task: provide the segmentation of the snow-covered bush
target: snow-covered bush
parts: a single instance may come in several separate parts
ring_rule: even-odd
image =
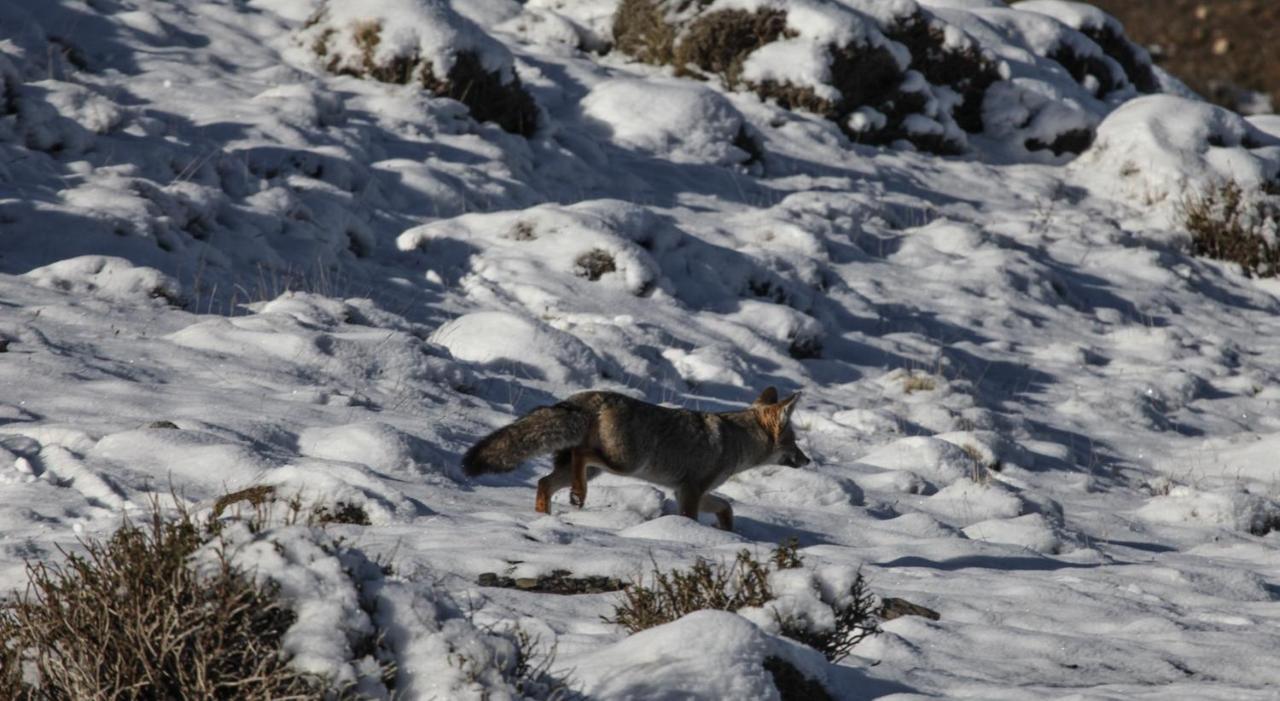
[[[1089,4],[1062,0],[1026,0],[1013,5],[1017,10],[1042,14],[1052,17],[1079,31],[1099,46],[1106,56],[1114,60],[1124,72],[1124,76],[1142,93],[1158,92],[1160,86],[1153,69],[1149,53],[1128,39],[1120,22],[1105,12]],[[1070,52],[1072,47],[1063,45],[1060,49],[1064,54]]]
[[[717,75],[728,89],[745,88],[788,109],[803,109],[832,119],[855,141],[880,145],[906,139],[921,149],[954,154],[967,146],[963,131],[980,132],[983,128],[983,100],[987,88],[1001,77],[998,63],[966,34],[911,2],[894,3],[891,7],[855,0],[837,3],[779,2],[689,2],[681,0],[623,0],[615,16],[614,39],[619,49],[646,63],[673,65],[678,73],[702,77]]]
[[[1194,192],[1218,183],[1233,180],[1246,189],[1260,188],[1280,180],[1280,139],[1261,130],[1240,116],[1225,109],[1199,101],[1167,95],[1150,95],[1127,101],[1109,114],[1099,126],[1095,143],[1072,165],[1113,182],[1118,190],[1145,203],[1176,203],[1188,192]]]
[[[307,23],[299,37],[329,72],[400,84],[418,84],[435,95],[460,100],[478,121],[494,121],[507,131],[529,137],[537,127],[538,111],[536,103],[522,85],[508,50],[469,20],[457,14],[445,0],[380,0],[356,3],[326,2]]]

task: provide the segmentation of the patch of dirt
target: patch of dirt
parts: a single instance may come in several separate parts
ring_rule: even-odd
[[[1245,90],[1269,94],[1273,106],[1280,107],[1280,43],[1275,36],[1280,27],[1280,3],[1275,0],[1165,0],[1157,5],[1145,0],[1092,0],[1092,4],[1118,17],[1132,40],[1149,48],[1156,63],[1185,82],[1194,90],[1216,103],[1238,110],[1245,106]]]
[[[518,589],[532,592],[565,595],[603,593],[619,591],[625,588],[626,584],[620,579],[601,576],[573,577],[572,572],[565,570],[555,570],[549,574],[533,578],[514,578],[491,573],[480,574],[476,582],[480,586]]]

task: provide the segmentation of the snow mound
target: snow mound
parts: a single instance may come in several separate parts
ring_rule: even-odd
[[[737,614],[718,611],[697,611],[676,621],[640,632],[603,649],[576,659],[574,674],[582,683],[586,694],[593,698],[659,698],[678,689],[680,698],[703,701],[719,699],[744,699],[777,700],[781,698],[765,665],[767,658],[778,657],[795,667],[806,677],[825,686],[829,685],[826,660],[816,651],[766,634],[757,626]]]
[[[119,303],[160,303],[178,305],[182,302],[181,286],[174,279],[152,268],[136,266],[126,259],[109,256],[81,256],[56,262],[27,272],[22,276],[42,287],[64,291],[70,294],[103,299]]]
[[[141,482],[149,474],[183,483],[185,496],[197,499],[211,498],[256,482],[273,467],[272,463],[250,445],[206,432],[165,428],[145,428],[109,434],[99,440],[86,457],[90,462],[115,466],[116,474],[134,476]],[[136,484],[141,489],[146,484]]]
[[[964,528],[963,533],[971,539],[983,541],[1024,547],[1045,554],[1055,554],[1063,551],[1066,546],[1064,539],[1058,528],[1050,519],[1039,513],[1033,513],[1011,518],[998,518],[978,522]]]
[[[702,163],[716,165],[740,164],[753,158],[746,148],[752,148],[742,117],[729,101],[711,89],[686,81],[666,81],[619,79],[598,83],[581,102],[584,115],[597,121],[615,143],[679,163]]]
[[[307,428],[297,437],[300,455],[328,460],[362,464],[385,474],[414,477],[427,470],[443,469],[442,456],[429,444],[388,424],[377,422],[364,422],[340,426]]]
[[[836,511],[851,511],[863,501],[862,490],[850,480],[810,469],[799,469],[780,466],[766,466],[737,474],[717,490],[737,501],[766,504],[777,507],[806,508],[821,508]]]
[[[594,352],[576,337],[525,316],[495,311],[467,314],[444,324],[432,335],[431,341],[447,349],[455,359],[499,370],[529,379],[544,380],[560,385],[569,384],[588,387],[599,375],[599,361]]]
[[[1228,487],[1211,490],[1204,490],[1182,485],[1170,487],[1167,494],[1153,496],[1149,502],[1135,511],[1139,517],[1150,522],[1188,526],[1197,524],[1229,528],[1237,531],[1261,535],[1280,527],[1280,503],[1237,487]]]
[[[967,479],[973,469],[973,460],[963,449],[950,442],[936,438],[918,436],[899,439],[857,459],[859,463],[890,470],[911,472],[925,479],[943,485],[949,485],[959,480]]]
[[[667,541],[708,547],[749,542],[743,536],[706,525],[683,516],[673,514],[660,517],[619,531],[618,535],[627,538]]]
[[[1280,180],[1280,140],[1258,129],[1242,117],[1223,108],[1203,102],[1167,95],[1152,95],[1129,101],[1107,116],[1099,127],[1095,144],[1072,165],[1077,170],[1100,174],[1132,196],[1151,203],[1176,203],[1185,193],[1216,183],[1233,180],[1246,187],[1256,187]]]

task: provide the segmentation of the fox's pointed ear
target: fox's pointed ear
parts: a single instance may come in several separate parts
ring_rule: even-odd
[[[776,388],[772,386],[767,387],[753,403],[755,405],[771,405],[778,402],[778,392]]]
[[[800,392],[796,392],[786,399],[781,402],[780,407],[782,420],[784,424],[789,421],[793,412],[796,407],[801,394]]]

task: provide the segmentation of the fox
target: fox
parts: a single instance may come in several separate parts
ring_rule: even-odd
[[[733,530],[733,509],[727,500],[710,492],[737,473],[769,463],[800,469],[811,462],[797,444],[790,419],[799,399],[799,391],[780,401],[776,387],[768,387],[744,410],[714,413],[659,406],[612,391],[579,392],[553,405],[536,408],[524,416],[480,439],[462,456],[462,469],[468,476],[511,471],[530,458],[553,453],[553,471],[537,481],[535,511],[549,514],[552,496],[566,487],[570,487],[570,503],[581,508],[586,502],[587,482],[603,472],[637,478],[673,489],[680,514],[696,520],[700,511],[714,514],[718,528]]]

